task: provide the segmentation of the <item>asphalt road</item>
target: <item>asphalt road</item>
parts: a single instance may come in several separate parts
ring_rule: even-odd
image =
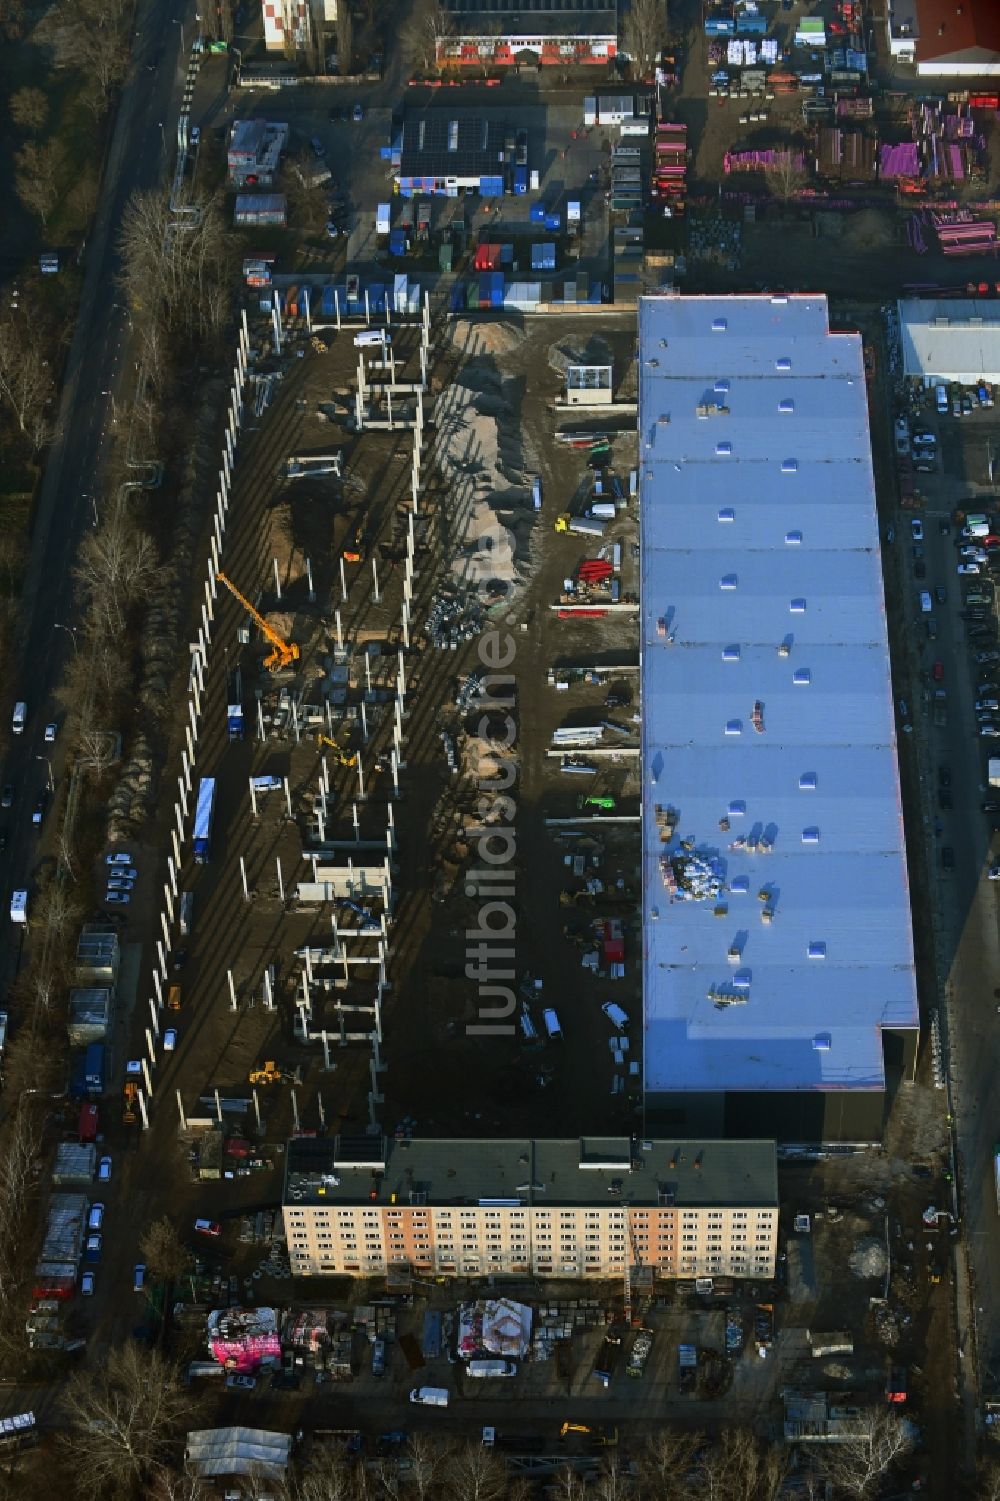
[[[107,159],[97,215],[84,256],[85,278],[75,332],[66,367],[55,438],[46,464],[23,595],[14,697],[26,699],[28,715],[24,733],[11,737],[2,779],[15,785],[15,806],[0,819],[8,834],[8,848],[0,859],[6,905],[11,889],[31,885],[40,859],[50,857],[51,832],[44,826],[40,837],[31,824],[31,809],[51,774],[57,784],[64,770],[65,747],[43,744],[44,724],[58,717],[54,693],[68,653],[75,650],[72,569],[76,551],[101,502],[105,466],[118,410],[126,412],[135,373],[126,312],[119,299],[117,239],[124,207],[131,192],[158,184],[174,131],[181,76],[181,20],[191,8],[187,0],[155,6],[152,0],[139,0],[132,65],[124,87]],[[0,980],[9,985],[23,958],[22,935],[3,913]],[[50,752],[50,767],[40,758]]]

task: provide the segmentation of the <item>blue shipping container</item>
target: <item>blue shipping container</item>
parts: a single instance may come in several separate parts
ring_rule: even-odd
[[[528,171],[526,166],[517,166],[514,170],[514,193],[517,195],[523,195],[527,193],[528,183]]]
[[[736,21],[736,30],[739,35],[765,35],[769,27],[766,18],[758,14],[752,14],[742,13]]]
[[[391,256],[401,256],[405,254],[406,250],[406,244],[404,232],[400,229],[390,231],[389,242],[389,252]]]
[[[733,36],[735,32],[735,24],[732,18],[707,18],[704,26],[705,34],[711,36]]]
[[[498,176],[481,177],[479,190],[482,197],[502,197],[504,193],[504,179],[502,175]]]
[[[466,309],[466,287],[464,282],[455,282],[452,287],[450,295],[449,304],[451,312],[460,312]]]
[[[336,291],[332,285],[323,286],[321,300],[321,312],[323,317],[334,317],[336,309],[334,292]]]
[[[530,206],[530,222],[541,224],[545,223],[545,210],[544,205],[535,203]]]
[[[554,231],[558,231],[561,227],[561,215],[558,213],[546,213],[543,220],[544,226],[547,230]]]

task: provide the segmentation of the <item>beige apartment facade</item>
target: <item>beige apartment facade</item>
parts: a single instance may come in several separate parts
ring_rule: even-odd
[[[661,1279],[719,1276],[765,1280],[774,1275],[778,1228],[776,1149],[773,1141],[711,1142],[630,1141],[626,1138],[395,1141],[338,1139],[332,1142],[306,1138],[288,1143],[283,1215],[292,1273],[299,1276],[346,1275],[370,1277],[407,1269],[416,1275],[609,1278],[639,1267]]]

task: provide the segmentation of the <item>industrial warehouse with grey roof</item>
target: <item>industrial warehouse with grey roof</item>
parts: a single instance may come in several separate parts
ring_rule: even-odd
[[[683,1127],[799,1139],[877,1139],[888,1083],[912,1069],[918,1024],[910,912],[861,338],[830,333],[824,296],[668,297],[644,298],[640,311],[640,415],[643,757],[644,1063],[647,1104]]]

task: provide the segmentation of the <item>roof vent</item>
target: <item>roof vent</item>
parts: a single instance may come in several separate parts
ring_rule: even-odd
[[[720,523],[727,522],[733,522],[735,519],[735,510],[731,507],[724,507],[719,510],[718,515],[718,520]]]
[[[801,545],[803,538],[802,532],[798,530],[792,530],[785,533],[785,541],[787,545]]]
[[[789,414],[794,412],[794,401],[790,398],[784,398],[779,401],[779,412]]]
[[[818,827],[811,826],[802,829],[802,842],[805,844],[819,843],[820,833]]]
[[[722,660],[728,662],[739,662],[741,655],[741,648],[737,645],[728,645],[722,649]]]
[[[742,731],[742,722],[738,718],[727,721],[725,728],[725,734],[735,736],[741,735]]]
[[[781,473],[793,473],[797,472],[798,466],[797,460],[793,458],[787,458],[782,460],[781,469]]]
[[[736,876],[729,883],[729,891],[734,894],[748,894],[749,890],[749,878],[746,876]]]
[[[715,452],[717,456],[730,456],[732,453],[732,443],[728,441],[721,441],[716,444]]]
[[[771,304],[777,306],[787,305],[788,300],[787,296],[781,295],[772,295],[771,299]]]
[[[720,579],[720,588],[724,590],[733,590],[737,589],[738,577],[736,573],[723,575]]]
[[[712,331],[719,332],[723,332],[727,330],[728,322],[726,318],[722,317],[713,318],[712,325]]]
[[[733,800],[729,802],[728,810],[729,816],[742,816],[746,814],[746,804],[744,800]]]
[[[790,602],[790,613],[804,613],[806,609],[806,599],[801,598],[793,598]]]
[[[793,673],[793,683],[796,685],[809,685],[811,681],[811,670],[807,668],[798,668]]]
[[[831,1034],[821,1034],[814,1034],[812,1046],[815,1051],[829,1051],[832,1045]]]
[[[727,394],[730,390],[730,381],[726,379],[715,380],[713,389],[715,394]]]
[[[807,953],[810,960],[822,960],[826,958],[827,950],[827,946],[825,942],[819,941],[811,941],[808,945]]]
[[[734,988],[741,990],[749,990],[752,977],[752,972],[749,968],[735,971],[732,981]]]
[[[674,1191],[660,1189],[657,1193],[657,1203],[659,1207],[675,1207],[675,1195]]]
[[[792,366],[790,358],[786,357],[780,357],[775,362],[775,369],[780,372],[787,372],[791,371]]]
[[[799,775],[798,784],[800,790],[816,790],[817,786],[817,777],[815,772],[805,772]]]

